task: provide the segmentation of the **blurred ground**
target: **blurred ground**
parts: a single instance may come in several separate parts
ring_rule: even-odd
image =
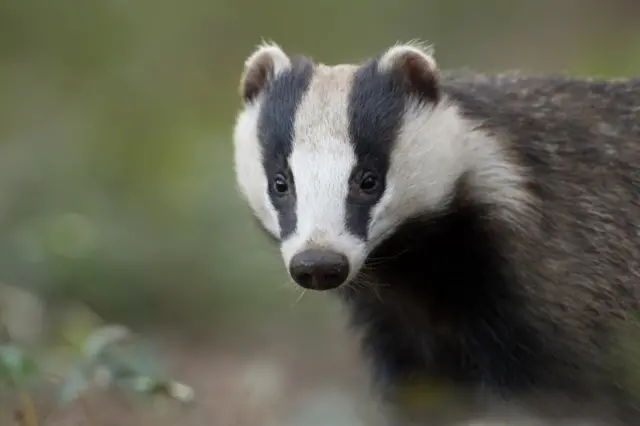
[[[34,393],[39,412],[46,416],[46,425],[63,426],[78,424],[103,425],[147,424],[166,425],[197,425],[208,424],[237,426],[248,425],[342,425],[349,426],[378,424],[377,408],[371,402],[367,370],[357,353],[357,342],[345,329],[340,310],[334,310],[335,318],[328,321],[329,326],[310,327],[315,333],[302,332],[296,324],[296,314],[285,313],[276,320],[265,320],[259,328],[217,332],[214,336],[194,335],[188,336],[174,332],[148,330],[144,335],[147,340],[156,343],[156,348],[163,361],[164,369],[173,379],[191,386],[196,393],[196,403],[182,407],[169,399],[165,404],[115,389],[108,390],[94,389],[87,393],[83,403],[75,402],[61,408],[56,405],[49,387],[44,386]],[[11,408],[19,406],[18,394],[0,393],[0,425],[11,424],[15,414]],[[85,413],[88,405],[90,416],[88,421]]]
[[[195,387],[199,405],[176,421],[168,414],[149,420],[127,411],[123,402],[94,400],[95,419],[91,424],[78,419],[75,408],[50,420],[52,424],[128,425],[163,424],[208,425],[357,425],[353,410],[369,397],[366,378],[351,339],[338,319],[335,306],[325,295],[306,294],[302,299],[286,280],[277,249],[265,240],[236,192],[231,163],[231,131],[239,100],[236,88],[244,59],[261,39],[274,39],[286,50],[306,53],[325,63],[361,60],[400,40],[421,39],[434,44],[440,67],[493,71],[518,68],[526,72],[563,72],[604,76],[638,75],[640,65],[640,3],[635,0],[493,0],[482,2],[470,0],[369,0],[311,2],[236,0],[202,0],[168,1],[0,0],[0,283],[36,292],[52,309],[70,301],[83,301],[108,322],[123,323],[166,348],[172,376]],[[6,392],[0,403],[0,425],[11,424],[8,411],[16,396]],[[0,296],[0,314],[24,310],[18,302]],[[247,405],[246,387],[259,386],[268,397]],[[45,327],[53,320],[44,314]]]

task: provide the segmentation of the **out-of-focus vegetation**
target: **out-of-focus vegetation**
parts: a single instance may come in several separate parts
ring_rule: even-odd
[[[418,38],[434,43],[441,67],[467,67],[486,72],[517,68],[532,72],[566,72],[614,76],[640,73],[640,4],[635,0],[537,0],[325,1],[321,2],[192,0],[183,1],[145,0],[130,2],[119,0],[0,0],[0,283],[0,314],[7,336],[1,353],[3,377],[13,382],[38,367],[41,354],[51,355],[68,328],[70,307],[87,306],[107,324],[118,323],[155,338],[170,347],[159,354],[182,359],[172,371],[191,378],[203,402],[189,424],[267,424],[275,407],[296,425],[359,424],[350,400],[338,395],[367,395],[360,376],[348,374],[361,368],[349,338],[341,334],[340,312],[324,295],[301,295],[286,280],[278,253],[260,233],[236,192],[231,159],[231,130],[238,105],[237,86],[243,60],[261,39],[274,39],[287,50],[307,53],[326,63],[359,61],[397,41]],[[230,393],[212,388],[221,383],[239,383],[245,379],[253,395],[272,395],[269,403],[254,405],[250,396],[239,397],[245,417],[228,417]],[[0,424],[7,424],[6,413],[0,399]],[[110,414],[109,404],[94,409]],[[256,386],[267,386],[268,392],[259,393]]]
[[[34,342],[26,347],[15,341],[7,331],[0,346],[0,384],[9,389],[17,400],[13,412],[15,421],[22,426],[38,426],[45,423],[47,416],[38,409],[31,394],[36,388],[44,388],[54,395],[56,405],[51,410],[79,402],[86,421],[92,420],[91,408],[84,396],[96,388],[115,388],[130,394],[140,394],[159,399],[162,404],[171,399],[185,405],[193,402],[194,392],[190,387],[166,377],[159,362],[158,354],[141,344],[125,326],[103,324],[99,318],[89,310],[80,306],[74,306],[69,308],[60,320],[55,334],[51,333],[55,340]],[[40,304],[34,300],[30,309],[40,309]],[[25,298],[25,293],[15,297]]]

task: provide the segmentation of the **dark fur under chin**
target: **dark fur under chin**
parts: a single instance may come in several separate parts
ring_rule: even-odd
[[[389,400],[396,400],[405,385],[443,385],[455,395],[458,402],[472,403],[479,392],[506,400],[531,401],[537,395],[567,395],[575,401],[592,401],[590,389],[577,384],[581,379],[574,380],[575,373],[562,357],[571,355],[558,353],[541,332],[532,314],[531,303],[510,261],[509,247],[501,231],[495,230],[495,213],[489,208],[457,199],[446,214],[418,217],[406,222],[397,232],[374,251],[363,269],[359,285],[348,285],[340,294],[351,309],[353,324],[363,332],[364,351],[373,361],[374,377]],[[560,417],[576,413],[576,406],[558,404],[553,408],[532,403],[538,415]]]
[[[369,282],[369,286],[351,286],[344,290],[344,297],[353,309],[354,323],[364,327],[366,349],[372,353],[379,379],[391,383],[408,379],[416,374],[451,382],[459,386],[488,387],[498,391],[526,388],[536,384],[536,366],[541,355],[541,345],[534,330],[529,327],[524,317],[524,302],[513,284],[514,279],[503,255],[501,243],[486,224],[486,211],[482,207],[456,202],[448,213],[433,217],[419,217],[407,222],[391,237],[373,252],[363,269],[361,281]]]

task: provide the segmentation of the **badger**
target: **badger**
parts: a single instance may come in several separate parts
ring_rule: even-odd
[[[639,384],[640,357],[633,355],[633,346],[640,347],[639,305],[640,275],[640,78],[606,80],[558,75],[527,75],[515,72],[488,75],[438,69],[432,48],[420,42],[396,43],[376,56],[356,64],[326,65],[302,54],[288,55],[275,42],[262,42],[246,60],[240,81],[241,106],[233,132],[235,175],[238,189],[261,226],[278,243],[289,277],[302,288],[334,293],[347,307],[378,385],[392,401],[404,384],[416,381],[445,384],[447,388],[487,394],[508,402],[532,395],[555,395],[566,399],[554,409],[557,416],[594,415],[609,424],[640,424]],[[550,410],[549,404],[540,403],[537,411]]]

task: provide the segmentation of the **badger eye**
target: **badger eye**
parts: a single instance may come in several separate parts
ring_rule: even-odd
[[[282,195],[286,194],[289,190],[289,186],[286,179],[282,174],[277,174],[273,182],[273,188],[277,194]]]
[[[368,173],[365,173],[361,181],[360,182],[360,189],[364,192],[369,193],[376,190],[378,186],[378,178],[374,175],[371,173],[366,172]]]

